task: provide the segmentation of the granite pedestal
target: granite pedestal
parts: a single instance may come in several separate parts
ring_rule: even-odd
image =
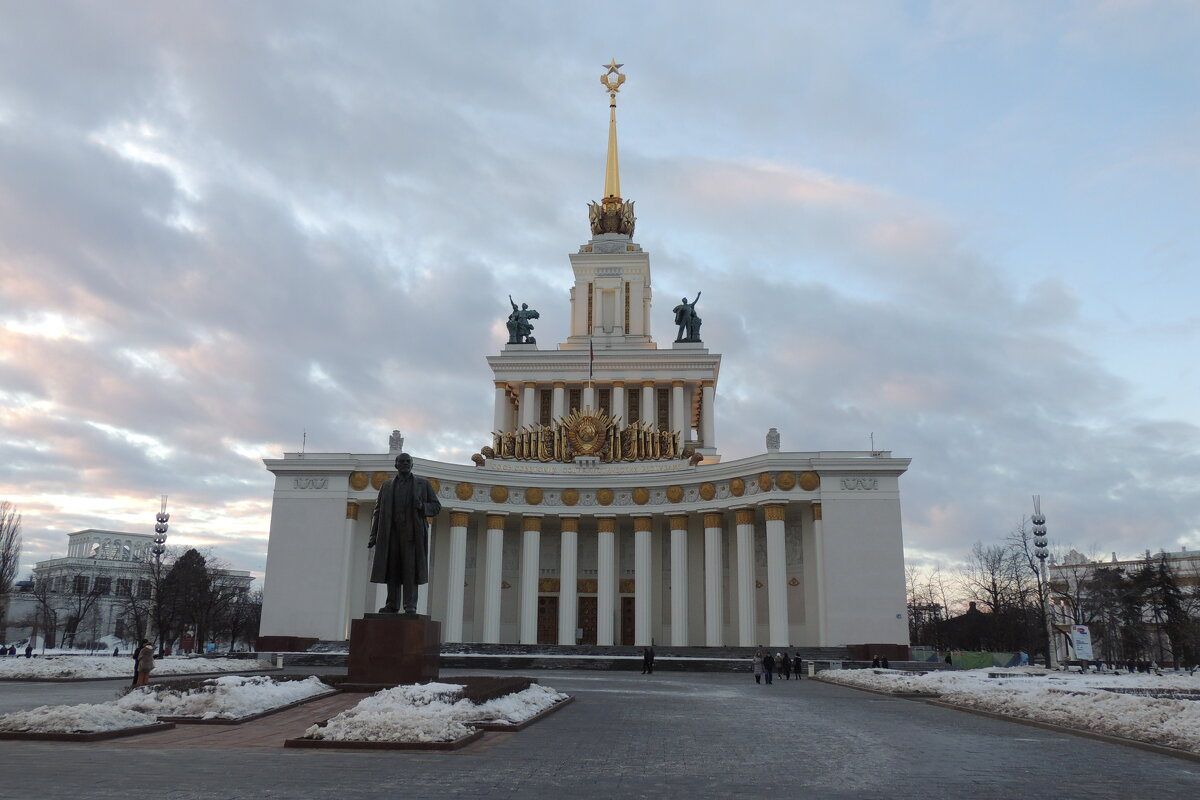
[[[363,691],[372,691],[396,685],[436,681],[439,676],[441,634],[441,624],[426,615],[408,614],[382,614],[368,613],[361,619],[352,620],[347,677],[343,689]]]

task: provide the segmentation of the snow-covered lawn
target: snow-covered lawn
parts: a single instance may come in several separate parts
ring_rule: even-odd
[[[422,685],[407,685],[381,691],[361,701],[355,706],[330,719],[325,727],[313,725],[305,732],[305,738],[342,741],[398,742],[446,742],[462,738],[472,732],[471,723],[502,722],[517,725],[569,696],[535,683],[526,690],[501,697],[478,705],[461,697],[462,687],[456,684],[431,683]]]
[[[207,719],[219,718],[234,719],[259,713],[331,690],[315,676],[302,681],[279,682],[267,677],[222,676],[205,681],[202,686],[182,692],[171,688],[141,687],[116,700],[105,703],[64,706],[43,706],[30,710],[0,715],[0,730],[47,733],[96,732],[153,725],[159,716],[186,716]]]
[[[45,678],[68,679],[101,678],[133,678],[133,661],[131,656],[72,656],[50,656],[26,659],[22,656],[0,658],[0,679],[34,679]],[[151,679],[167,675],[253,671],[271,668],[271,663],[247,659],[205,658],[194,656],[169,656],[156,660]]]
[[[939,695],[942,701],[985,711],[1168,746],[1200,753],[1200,701],[1168,698],[1111,691],[1115,689],[1154,692],[1162,690],[1200,690],[1200,673],[1193,677],[1186,673],[1109,675],[1048,672],[1034,668],[990,669],[932,672],[921,675],[897,671],[853,670],[830,670],[819,673],[820,680],[895,694]],[[1003,676],[990,679],[989,673]]]

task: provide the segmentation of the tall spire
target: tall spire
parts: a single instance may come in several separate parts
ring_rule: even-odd
[[[636,220],[634,216],[632,201],[623,201],[621,197],[616,127],[616,96],[626,79],[625,75],[619,71],[623,64],[618,64],[614,59],[605,66],[606,71],[599,79],[609,95],[610,118],[604,192],[600,204],[594,202],[589,205],[589,216],[593,236],[609,233],[618,233],[632,237]]]
[[[621,202],[616,123],[616,98],[620,88],[627,77],[618,71],[624,64],[617,64],[614,58],[607,66],[607,72],[601,76],[601,82],[609,93],[610,101],[610,118],[605,182],[603,200],[605,205]],[[615,74],[616,78],[615,82],[610,79]]]

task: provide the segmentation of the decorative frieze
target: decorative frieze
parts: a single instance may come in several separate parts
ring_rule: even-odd
[[[879,489],[879,480],[876,478],[840,478],[841,489],[851,491],[861,490],[870,491]]]
[[[809,471],[805,471],[799,477],[799,485],[802,490],[807,491],[814,491],[820,487],[820,477],[817,472]]]
[[[364,471],[353,471],[349,477],[349,485],[352,490],[357,491],[362,491],[366,489],[370,482],[370,477]]]
[[[301,490],[323,490],[328,488],[328,477],[295,477],[293,488]]]

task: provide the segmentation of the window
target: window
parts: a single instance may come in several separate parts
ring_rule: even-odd
[[[74,593],[78,595],[87,594],[89,586],[89,577],[84,575],[75,575],[73,579],[73,584],[72,589]]]
[[[580,409],[581,403],[581,389],[569,389],[569,404],[570,406],[569,411],[576,411]]]
[[[626,405],[627,407],[625,417],[627,423],[631,423],[640,419],[640,406],[641,394],[640,387],[635,387],[627,386],[626,391]]]
[[[108,595],[110,592],[112,579],[109,577],[97,577],[94,582],[94,590],[96,594],[103,595]]]
[[[599,390],[599,403],[598,401],[599,409],[611,413],[611,390],[606,388]]]
[[[123,597],[128,597],[132,595],[132,579],[126,578],[119,578],[117,581],[117,589],[116,594]]]
[[[543,388],[540,392],[540,408],[539,421],[541,425],[547,426],[551,424],[552,418],[552,407],[553,399],[552,390]]]
[[[659,388],[657,391],[657,426],[660,431],[666,431],[670,430],[669,414],[670,410],[670,388]]]
[[[150,582],[146,580],[138,580],[138,597],[141,599],[151,599],[151,589]]]

